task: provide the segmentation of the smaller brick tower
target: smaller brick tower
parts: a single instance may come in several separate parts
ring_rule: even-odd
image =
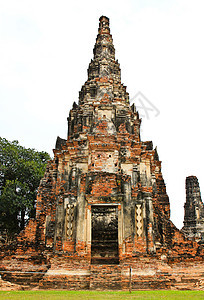
[[[184,226],[182,230],[187,237],[195,240],[204,242],[204,205],[202,201],[201,196],[199,184],[198,180],[196,176],[190,176],[186,178],[186,202],[184,206]]]

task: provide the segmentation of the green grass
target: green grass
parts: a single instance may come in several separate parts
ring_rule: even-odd
[[[131,293],[124,291],[64,291],[57,291],[50,290],[46,291],[0,291],[0,299],[17,299],[26,300],[35,299],[39,300],[50,299],[48,300],[57,299],[63,300],[66,299],[74,299],[86,300],[91,299],[95,300],[102,299],[104,300],[109,299],[169,299],[204,299],[204,291],[173,291],[169,290],[149,291],[133,291]]]

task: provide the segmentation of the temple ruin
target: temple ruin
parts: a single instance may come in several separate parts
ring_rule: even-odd
[[[184,206],[184,225],[182,229],[183,233],[190,239],[195,240],[199,242],[204,244],[204,205],[202,201],[201,196],[199,184],[198,180],[196,176],[190,176],[186,178],[186,202]]]
[[[133,289],[176,288],[203,288],[204,276],[203,257],[204,259],[204,248],[194,240],[189,239],[170,221],[170,204],[161,170],[161,163],[158,154],[151,141],[142,141],[140,137],[140,128],[141,120],[134,104],[130,106],[129,95],[121,81],[121,72],[119,63],[115,58],[115,51],[107,17],[103,16],[99,19],[99,27],[92,59],[88,68],[88,79],[80,90],[78,104],[74,102],[68,118],[68,139],[57,138],[53,160],[48,163],[44,177],[41,181],[37,197],[36,218],[30,221],[26,228],[20,235],[16,244],[3,251],[0,268],[3,280],[44,288],[85,289],[128,289],[130,285]],[[184,225],[188,227],[189,217],[186,212]]]

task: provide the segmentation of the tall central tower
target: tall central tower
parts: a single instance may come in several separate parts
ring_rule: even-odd
[[[94,56],[89,65],[88,72],[88,79],[82,87],[79,93],[79,104],[74,103],[68,118],[68,140],[58,138],[54,152],[55,158],[50,164],[39,189],[37,208],[37,218],[41,218],[46,227],[44,238],[45,245],[57,251],[61,251],[84,256],[93,263],[107,263],[108,261],[118,263],[127,256],[133,256],[139,253],[154,253],[162,246],[167,246],[171,241],[167,232],[170,227],[170,215],[169,202],[161,172],[161,165],[156,151],[152,147],[152,142],[141,142],[140,137],[140,125],[141,121],[134,105],[130,106],[128,94],[125,87],[121,82],[121,72],[119,63],[115,58],[115,51],[107,17],[101,16],[98,32],[93,52]],[[43,237],[43,233],[39,236]]]

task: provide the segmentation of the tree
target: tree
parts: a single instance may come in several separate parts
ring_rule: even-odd
[[[28,219],[35,216],[35,203],[37,191],[40,181],[44,174],[47,162],[50,158],[49,154],[45,152],[39,152],[33,149],[27,149],[24,147],[20,146],[18,141],[10,142],[4,138],[0,138],[0,232],[6,232],[8,237],[10,237],[24,229]]]

